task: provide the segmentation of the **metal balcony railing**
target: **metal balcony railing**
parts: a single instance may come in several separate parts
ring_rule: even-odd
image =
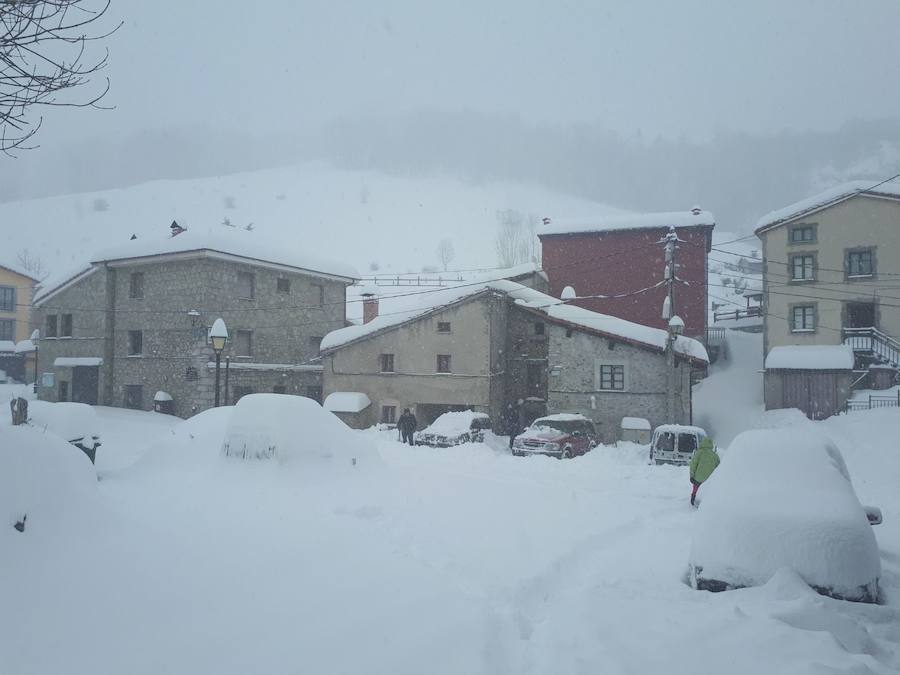
[[[871,356],[880,362],[888,364],[896,368],[900,368],[900,343],[894,338],[873,327],[867,328],[845,328],[842,332],[843,344],[850,346],[856,352],[863,353]]]

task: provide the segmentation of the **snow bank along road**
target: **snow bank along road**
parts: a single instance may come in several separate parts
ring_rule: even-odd
[[[0,538],[0,673],[12,675],[325,673],[445,674],[598,673],[892,673],[900,669],[900,461],[892,438],[900,425],[900,410],[870,411],[819,423],[842,448],[862,501],[882,506],[886,522],[876,530],[883,556],[885,605],[859,605],[817,596],[786,569],[764,587],[719,594],[695,592],[683,583],[692,523],[686,468],[647,466],[642,447],[600,447],[586,456],[565,462],[541,457],[518,459],[477,444],[442,451],[404,447],[390,437],[362,431],[382,461],[329,472],[221,457],[219,450],[228,409],[218,409],[171,427],[156,416],[106,415],[111,442],[100,449],[98,499],[66,505],[66,516],[57,523],[40,523],[20,534],[4,524]],[[112,453],[131,452],[125,428],[145,452],[130,465]],[[812,424],[789,414],[768,418],[774,426]]]

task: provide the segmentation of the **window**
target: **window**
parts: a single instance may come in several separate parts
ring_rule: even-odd
[[[278,278],[276,284],[276,292],[284,294],[290,294],[290,279],[286,278]]]
[[[869,277],[873,276],[875,271],[874,260],[874,253],[872,249],[861,249],[847,252],[846,264],[847,276],[851,278],[856,277]]]
[[[143,409],[143,385],[124,385],[124,407],[132,409]]]
[[[15,341],[15,320],[11,319],[0,319],[0,340],[7,341]]]
[[[612,365],[604,364],[600,366],[599,389],[606,390],[621,391],[625,389],[625,365]]]
[[[678,437],[678,452],[683,453],[688,453],[692,454],[697,448],[697,438],[694,434],[682,433]]]
[[[816,226],[809,224],[792,226],[789,230],[789,243],[816,243]]]
[[[541,393],[542,387],[542,378],[544,370],[544,365],[541,363],[532,362],[527,364],[527,390],[530,395],[537,395]]]
[[[12,286],[0,286],[0,311],[11,312],[16,312],[16,288]]]
[[[285,385],[277,385],[273,386],[273,393],[280,394],[284,394],[286,393],[286,389]]]
[[[60,380],[58,384],[58,401],[69,401],[69,382]]]
[[[252,354],[252,331],[248,330],[236,330],[234,336],[234,352],[237,357],[250,357]]]
[[[194,381],[199,379],[199,375],[198,370],[194,367],[190,366],[185,369],[185,379],[188,381]]]
[[[437,322],[437,333],[451,333],[451,322]]]
[[[382,406],[381,422],[387,424],[394,424],[396,421],[396,406]]]
[[[534,335],[545,335],[545,324],[542,322],[534,322]]]
[[[816,330],[816,314],[814,305],[799,305],[792,307],[791,320],[791,330],[794,332],[810,332]]]
[[[381,372],[394,372],[394,354],[380,354],[380,368]]]
[[[324,285],[320,284],[312,284],[313,298],[315,303],[319,306],[324,306],[325,302],[325,289]]]
[[[321,344],[323,337],[319,336],[309,336],[309,342],[310,348],[314,354],[318,354],[320,350]]]
[[[61,317],[60,333],[60,337],[72,337],[73,333],[73,318],[72,314],[62,314]]]
[[[322,398],[323,390],[321,386],[306,386],[304,396],[320,403],[322,402]]]
[[[437,363],[437,373],[451,373],[451,355],[439,354],[436,359]]]
[[[802,254],[800,255],[794,255],[790,257],[791,281],[807,281],[815,279],[815,256],[811,254]]]
[[[144,299],[144,273],[140,272],[135,272],[130,274],[129,293],[129,298],[134,299]]]
[[[241,299],[253,299],[255,296],[255,281],[254,274],[247,272],[237,272],[237,297]]]
[[[128,356],[142,355],[142,331],[128,331]]]
[[[58,332],[57,327],[58,323],[57,316],[55,315],[48,315],[46,318],[46,337],[58,337]]]

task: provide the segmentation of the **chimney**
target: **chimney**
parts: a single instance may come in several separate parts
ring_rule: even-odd
[[[700,206],[693,206],[691,210],[692,215],[697,216],[701,214],[702,210]]]
[[[186,231],[186,229],[178,224],[174,219],[170,225],[171,237],[174,237]]]
[[[368,323],[377,317],[379,312],[379,300],[373,288],[367,288],[362,292],[363,304],[363,322],[364,324]]]

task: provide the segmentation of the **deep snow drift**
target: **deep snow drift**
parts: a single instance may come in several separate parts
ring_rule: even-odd
[[[688,506],[687,468],[648,466],[643,446],[601,447],[577,459],[516,458],[478,443],[442,450],[401,446],[392,432],[365,431],[350,434],[384,461],[380,470],[316,471],[308,462],[246,461],[225,456],[221,447],[235,408],[219,408],[182,422],[123,410],[147,449],[134,464],[103,469],[103,452],[116,452],[124,419],[99,412],[110,429],[97,463],[103,480],[61,493],[70,517],[20,534],[9,526],[1,539],[5,572],[0,578],[0,672],[18,675],[68,673],[368,673],[727,673],[895,672],[900,665],[900,518],[896,483],[900,462],[889,441],[900,423],[898,409],[860,413],[814,424],[788,413],[766,416],[770,427],[819,428],[842,449],[861,500],[883,507],[886,523],[875,530],[881,550],[886,607],[841,602],[815,595],[793,572],[781,571],[763,587],[718,594],[695,592],[684,583],[692,530],[699,514]],[[3,473],[9,474],[10,430],[1,428]],[[70,456],[91,468],[78,450]]]

